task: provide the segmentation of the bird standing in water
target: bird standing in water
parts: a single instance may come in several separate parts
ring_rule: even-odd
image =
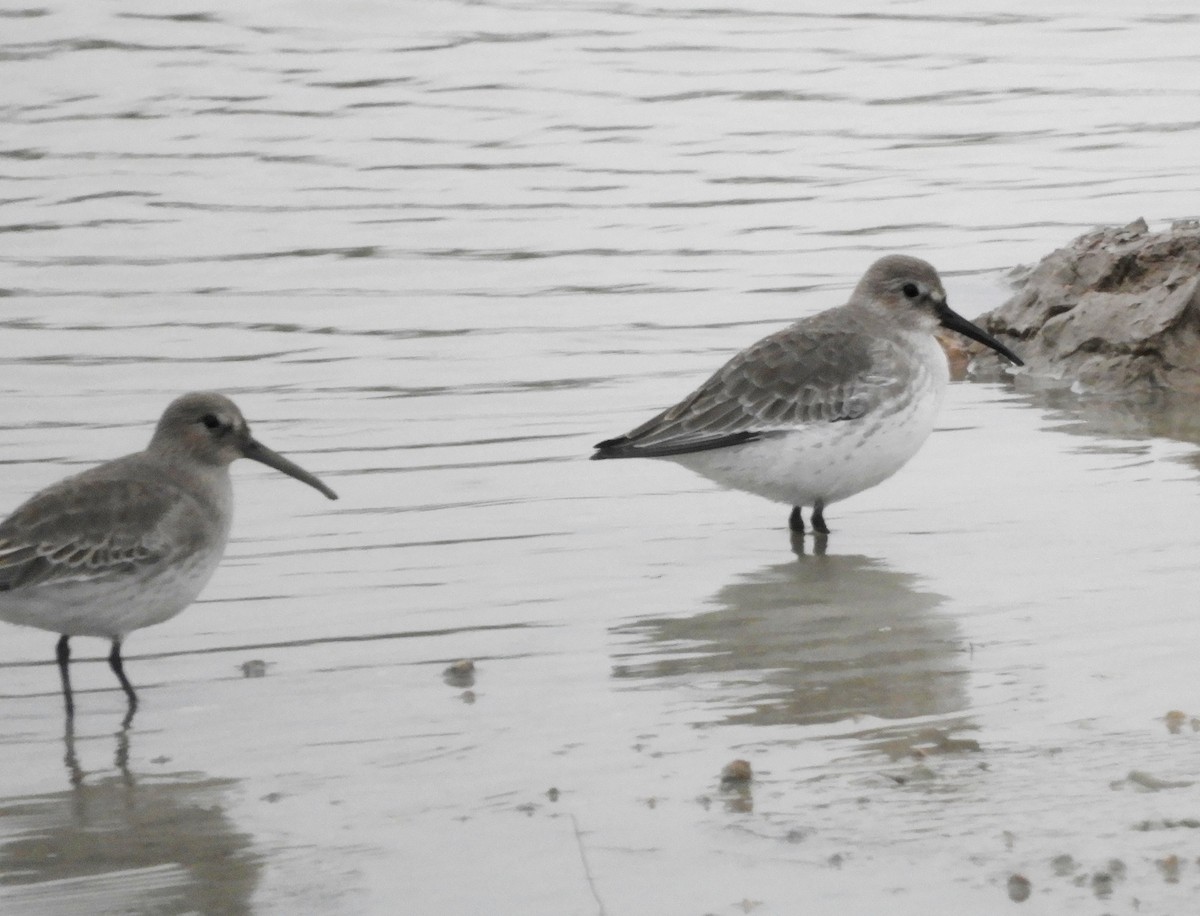
[[[846,304],[800,320],[739,352],[691,395],[624,435],[598,443],[593,459],[665,457],[719,483],[791,505],[790,528],[803,533],[802,507],[812,507],[811,524],[817,534],[828,534],[824,508],[888,479],[916,453],[931,432],[949,377],[946,356],[932,333],[941,325],[984,344],[1019,366],[1023,362],[999,341],[949,308],[941,279],[930,264],[913,256],[893,255],[879,259],[867,270]]]
[[[93,636],[111,640],[109,663],[128,699],[129,717],[136,710],[138,698],[124,671],[120,647],[131,631],[162,622],[178,614],[196,598],[222,559],[231,524],[233,504],[229,465],[238,458],[249,458],[288,474],[335,500],[337,495],[313,475],[255,440],[234,402],[218,393],[200,392],[180,396],[167,407],[147,448],[71,476],[37,493],[0,524],[0,620],[60,633],[56,654],[68,718],[75,712],[69,670],[71,636]]]

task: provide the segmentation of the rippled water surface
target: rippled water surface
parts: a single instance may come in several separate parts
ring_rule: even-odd
[[[128,731],[100,641],[76,640],[79,717],[64,734],[51,634],[5,626],[0,662],[0,910],[22,913],[848,914],[1190,912],[1200,889],[1197,686],[1198,433],[1190,405],[1094,403],[1009,380],[952,386],[935,436],[896,478],[831,509],[828,550],[793,552],[783,507],[717,488],[671,464],[585,461],[591,446],[679,398],[735,350],[794,318],[836,304],[879,253],[910,251],[938,265],[958,310],[974,316],[1005,298],[1004,276],[1093,226],[1196,217],[1200,15],[1191,2],[895,3],[477,2],[29,3],[0,8],[0,499],[6,512],[37,488],[93,462],[140,448],[167,400],[186,389],[219,388],[238,400],[260,438],[325,478],[342,496],[336,504],[263,467],[234,466],[239,513],[227,559],[199,603],[173,621],[132,635],[125,653],[144,705]],[[737,757],[754,767],[749,786],[722,786],[721,768]],[[473,678],[443,673],[457,659],[475,660]]]

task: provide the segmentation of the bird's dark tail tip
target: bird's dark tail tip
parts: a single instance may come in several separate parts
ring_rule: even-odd
[[[629,453],[626,447],[630,440],[626,437],[622,436],[597,443],[594,447],[596,451],[590,456],[590,460],[599,460],[629,457]]]

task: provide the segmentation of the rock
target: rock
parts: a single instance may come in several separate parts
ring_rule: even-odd
[[[238,667],[245,678],[260,678],[265,676],[267,672],[268,663],[260,659],[253,659],[242,663]]]
[[[1023,902],[1030,897],[1032,890],[1032,885],[1028,878],[1020,874],[1013,874],[1008,878],[1007,885],[1008,897],[1015,902]]]
[[[1180,858],[1176,854],[1171,854],[1156,862],[1164,878],[1167,883],[1178,883],[1180,878],[1181,862]]]
[[[959,334],[938,328],[933,334],[947,356],[951,379],[957,381],[967,378],[971,358],[974,354],[973,342]],[[979,351],[994,352],[984,348]]]
[[[1189,716],[1180,710],[1177,709],[1167,712],[1164,718],[1168,731],[1172,734],[1182,734],[1185,725],[1190,726],[1191,731],[1195,732],[1200,731],[1200,718],[1193,716]]]
[[[746,785],[752,780],[752,771],[751,764],[743,759],[736,759],[725,766],[721,773],[721,781],[723,785]]]
[[[444,669],[443,674],[443,681],[452,687],[470,687],[474,685],[476,668],[472,659],[462,659]]]
[[[1015,293],[1004,305],[980,317],[976,322],[1013,347],[1026,362],[1028,376],[1071,383],[1078,391],[1145,392],[1164,389],[1200,393],[1200,220],[1176,221],[1168,230],[1153,234],[1141,218],[1125,227],[1103,229],[1086,234],[1047,256],[1034,269],[1021,272],[1014,281]],[[982,348],[972,347],[976,363],[994,364]]]
[[[1195,781],[1187,780],[1169,780],[1160,778],[1141,770],[1132,770],[1126,778],[1127,782],[1137,787],[1150,791],[1159,791],[1167,789],[1186,788],[1193,785]]]

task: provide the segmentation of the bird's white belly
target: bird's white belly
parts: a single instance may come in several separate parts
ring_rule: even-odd
[[[72,636],[122,637],[136,629],[163,622],[179,613],[197,597],[214,572],[222,556],[224,544],[220,543],[215,550],[201,551],[133,573],[75,582],[51,582],[0,593],[0,618],[10,623],[30,626]]]
[[[769,435],[750,443],[671,457],[675,461],[720,484],[794,506],[810,506],[819,501],[828,505],[874,486],[891,476],[913,457],[931,433],[946,384],[945,358],[939,347],[935,355],[938,362],[924,360],[905,396],[858,419],[812,424],[790,432]]]

